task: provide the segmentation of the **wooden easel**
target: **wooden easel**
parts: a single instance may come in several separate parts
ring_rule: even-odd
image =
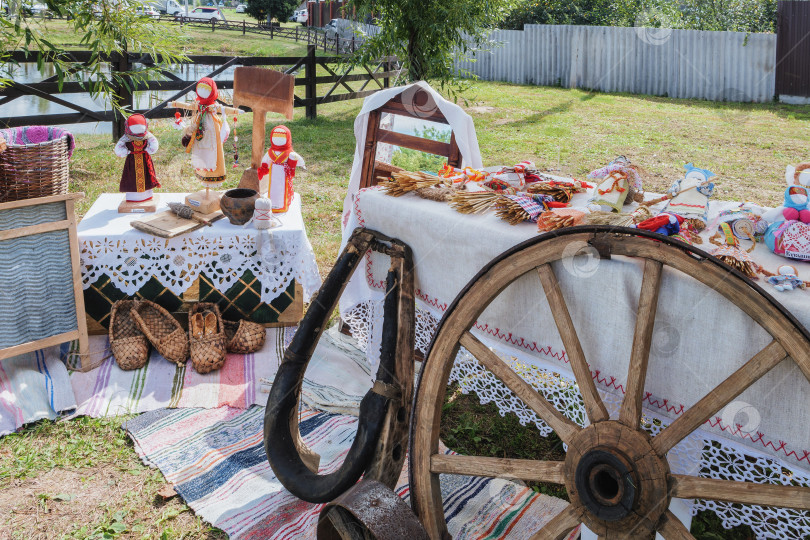
[[[453,132],[449,143],[403,134],[380,128],[380,121],[383,114],[387,113],[449,125],[449,122],[436,105],[434,100],[426,91],[419,89],[413,95],[414,106],[420,111],[431,111],[427,113],[414,114],[402,101],[401,94],[391,99],[385,104],[369,113],[368,124],[361,172],[360,189],[370,187],[389,177],[392,170],[399,170],[396,167],[376,161],[377,144],[384,143],[445,157],[451,167],[460,167],[462,158]]]

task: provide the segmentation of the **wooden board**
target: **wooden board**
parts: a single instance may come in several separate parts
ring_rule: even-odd
[[[196,221],[182,218],[175,214],[170,210],[166,210],[144,218],[132,221],[131,226],[138,230],[164,238],[173,238],[180,235],[194,231],[206,226]],[[208,214],[196,214],[212,222],[224,217],[223,213],[219,210]]]
[[[152,213],[156,212],[159,201],[159,194],[154,194],[151,199],[143,201],[128,201],[124,198],[118,208],[118,213]]]

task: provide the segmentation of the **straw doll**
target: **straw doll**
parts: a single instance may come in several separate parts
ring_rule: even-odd
[[[193,112],[191,122],[184,135],[183,141],[186,148],[186,152],[191,154],[191,159],[197,178],[207,187],[218,187],[225,179],[226,174],[223,144],[227,139],[230,133],[230,127],[223,113],[222,106],[217,103],[218,92],[216,83],[211,78],[205,77],[198,82],[196,88],[196,97],[197,107]]]

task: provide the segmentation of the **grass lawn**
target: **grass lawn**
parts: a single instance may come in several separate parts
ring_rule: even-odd
[[[269,35],[248,33],[243,36],[240,31],[216,29],[212,32],[210,27],[183,25],[167,21],[157,23],[166,28],[167,32],[175,33],[181,40],[186,54],[210,54],[256,56],[304,56],[308,47],[304,40],[298,41],[277,38],[269,39]],[[29,19],[31,25],[39,25],[45,32],[50,42],[71,49],[82,50],[88,48],[80,43],[81,36],[75,33],[70,22],[63,20],[51,20]],[[226,9],[226,16],[229,22],[241,22],[243,14],[232,13],[240,19],[234,19]],[[297,24],[284,22],[282,26],[294,28]],[[247,22],[256,22],[248,18]]]
[[[689,161],[718,173],[716,197],[778,205],[784,192],[784,165],[807,160],[810,146],[810,108],[775,104],[727,104],[479,82],[466,91],[467,109],[474,118],[485,165],[514,164],[526,158],[553,172],[581,177],[622,153],[644,169],[646,189],[661,191],[682,174],[682,166]],[[103,420],[81,419],[68,422],[42,422],[0,440],[0,537],[102,537],[105,532],[126,529],[128,538],[221,538],[223,533],[211,530],[176,499],[165,502],[155,494],[163,483],[160,474],[141,465],[120,429],[121,418]],[[308,168],[296,176],[296,191],[302,195],[305,221],[322,275],[326,275],[338,253],[340,238],[340,215],[354,150],[353,122],[361,102],[340,102],[319,108],[318,120],[306,120],[298,108],[293,121],[284,123],[292,130],[294,148],[305,158]],[[558,442],[529,433],[514,435],[523,429],[512,416],[502,418],[489,406],[482,406],[474,396],[464,396],[450,387],[444,412],[443,439],[458,452],[529,458],[560,458]],[[80,136],[72,165],[72,189],[89,195],[78,207],[83,214],[99,193],[117,191],[122,161],[113,155],[110,135]],[[165,192],[186,191],[197,188],[189,163],[179,144],[179,134],[165,120],[152,126],[162,145],[154,161]],[[732,532],[721,530],[712,516],[703,514],[696,521],[692,533],[703,539],[753,537],[743,529]],[[239,152],[243,165],[249,163],[250,114],[238,121]],[[226,187],[236,186],[242,168],[230,169]],[[536,486],[538,490],[564,497],[558,487]],[[270,126],[282,121],[272,117]]]

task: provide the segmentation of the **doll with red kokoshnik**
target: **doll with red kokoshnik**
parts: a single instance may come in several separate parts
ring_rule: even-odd
[[[120,182],[119,190],[125,194],[127,202],[142,202],[151,200],[153,196],[152,189],[161,187],[157,178],[151,156],[158,150],[159,144],[157,138],[148,131],[148,124],[146,118],[140,114],[134,114],[127,119],[125,127],[125,133],[119,140],[114,149],[114,153],[118,156],[126,158]]]
[[[271,145],[261,162],[258,172],[258,177],[260,181],[269,173],[269,197],[272,202],[272,212],[277,213],[282,213],[288,210],[293,197],[293,180],[298,164],[306,168],[302,157],[292,150],[291,131],[285,126],[281,125],[273,128],[270,135]]]

